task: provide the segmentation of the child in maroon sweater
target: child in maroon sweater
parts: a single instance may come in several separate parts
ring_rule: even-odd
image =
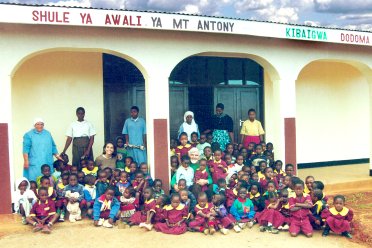
[[[226,179],[228,169],[226,164],[225,161],[222,160],[222,152],[220,149],[216,149],[214,153],[214,160],[209,161],[208,163],[210,170],[210,171],[212,174],[213,183],[216,184],[217,184],[218,179],[222,178],[225,179]]]
[[[213,209],[214,205],[213,204],[208,202],[208,200],[207,196],[205,192],[201,192],[198,196],[198,203],[195,207],[195,219],[189,223],[189,226],[192,231],[195,231],[202,232],[206,235],[210,234],[212,235],[216,232],[215,225],[215,213]]]

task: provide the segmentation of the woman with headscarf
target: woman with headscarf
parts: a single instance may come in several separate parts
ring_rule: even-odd
[[[178,136],[182,133],[184,132],[187,133],[188,137],[188,141],[191,142],[191,135],[194,131],[195,132],[198,134],[198,139],[200,136],[198,126],[195,121],[194,118],[194,113],[191,111],[187,111],[184,115],[184,121],[181,125],[178,132]]]
[[[41,175],[41,166],[45,164],[49,165],[51,169],[51,174],[53,171],[53,156],[62,161],[62,159],[58,153],[55,143],[52,137],[50,132],[44,129],[44,121],[40,118],[36,118],[34,121],[34,128],[27,132],[23,137],[23,147],[24,169],[24,176],[29,180],[35,181],[37,177]]]

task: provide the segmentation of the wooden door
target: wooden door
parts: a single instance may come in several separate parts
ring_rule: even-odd
[[[176,139],[178,138],[177,134],[180,126],[183,121],[184,112],[188,110],[188,89],[187,87],[179,86],[170,86],[169,101],[171,102],[169,103],[170,109],[169,123],[170,129],[170,138],[174,138]]]

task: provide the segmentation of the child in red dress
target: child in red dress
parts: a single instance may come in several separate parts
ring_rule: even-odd
[[[136,192],[133,187],[130,186],[126,188],[125,189],[120,199],[120,203],[121,219],[124,224],[124,228],[128,224],[129,220],[139,207],[139,200],[136,196]]]
[[[194,192],[203,192],[207,190],[208,190],[208,184],[206,184],[202,186],[198,185],[196,182],[201,179],[208,180],[209,175],[207,171],[206,170],[207,164],[206,160],[201,160],[199,165],[199,169],[196,170],[194,176]]]
[[[353,211],[350,209],[345,207],[345,197],[341,195],[336,195],[333,200],[334,207],[324,210],[321,215],[322,218],[325,219],[326,225],[322,235],[324,236],[328,236],[329,232],[332,231],[337,234],[341,234],[341,235],[351,239],[353,237],[350,233],[351,228],[350,227],[350,223],[353,218]]]
[[[304,187],[304,182],[301,180],[297,180],[294,185],[295,197],[289,198],[289,202],[291,214],[291,221],[289,231],[292,237],[296,237],[301,231],[308,237],[312,237],[313,233],[313,229],[309,220],[310,210],[309,210],[312,206],[312,204],[310,196],[303,193]]]
[[[225,161],[222,160],[222,152],[220,149],[216,149],[214,153],[214,160],[209,161],[208,163],[214,184],[217,184],[217,180],[221,178],[226,179],[228,169],[226,164]]]
[[[268,194],[268,198],[265,202],[265,204],[266,208],[260,213],[256,213],[256,218],[258,222],[260,225],[260,231],[262,232],[267,231],[273,234],[275,234],[279,233],[278,227],[283,225],[285,218],[280,212],[281,206],[281,202],[276,192],[271,192],[269,193]]]
[[[278,189],[279,187],[276,178],[274,176],[273,169],[270,167],[266,167],[264,171],[265,178],[259,180],[259,184],[260,182],[262,192],[260,193],[264,193],[266,190],[267,192],[268,182],[272,181],[274,183],[275,187],[275,189]]]
[[[163,194],[161,196],[160,194],[156,200],[155,213],[153,218],[153,222],[156,223],[164,223],[165,221],[165,206],[166,206],[169,199],[167,195]]]
[[[279,225],[278,230],[282,230],[284,231],[289,230],[290,221],[291,213],[289,209],[289,194],[287,189],[282,189],[279,194],[281,198],[280,199],[281,203],[281,207],[280,212],[284,217],[284,222],[280,227]]]
[[[215,194],[214,196],[213,194],[212,202],[214,206],[214,209],[217,226],[221,233],[225,235],[228,234],[228,229],[229,229],[233,228],[236,223],[235,219],[232,215],[228,213],[226,208],[224,204],[226,199],[224,195],[225,194]]]
[[[53,225],[57,220],[58,216],[56,213],[55,205],[54,201],[48,198],[48,188],[42,187],[38,189],[38,201],[33,205],[29,215],[26,219],[27,223],[32,225],[34,227],[33,230],[34,232],[41,231],[47,234],[51,233],[51,229]]]
[[[156,231],[162,232],[168,234],[179,235],[185,233],[187,230],[187,226],[185,222],[187,218],[188,214],[188,211],[186,206],[182,204],[181,203],[181,199],[179,194],[174,192],[171,196],[171,204],[166,206],[164,210],[165,223],[159,223],[161,222],[156,223],[154,227]]]
[[[156,202],[154,198],[153,197],[153,191],[151,187],[147,187],[143,192],[143,196],[145,201],[141,211],[139,211],[135,212],[129,219],[130,225],[136,224],[134,225],[138,225],[141,227],[145,227],[148,231],[152,230],[153,225],[152,224],[153,217],[156,211]]]
[[[201,192],[198,196],[198,204],[196,205],[194,210],[196,215],[194,220],[189,222],[189,226],[192,231],[195,231],[202,232],[206,235],[210,234],[212,235],[216,232],[215,227],[215,213],[213,209],[214,205],[212,203],[208,203],[208,199],[206,194],[205,192]]]
[[[187,133],[184,132],[180,134],[179,139],[180,145],[175,148],[175,154],[177,155],[179,162],[180,165],[181,163],[181,157],[185,155],[188,155],[189,150],[193,147],[191,144],[188,144],[188,137]]]

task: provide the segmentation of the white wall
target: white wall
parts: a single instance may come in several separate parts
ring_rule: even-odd
[[[370,142],[369,137],[370,127],[369,106],[369,87],[365,77],[355,68],[345,63],[319,61],[311,63],[302,70],[296,82],[297,114],[296,122],[297,130],[297,159],[298,163],[329,161],[368,158],[370,154],[369,151]]]

